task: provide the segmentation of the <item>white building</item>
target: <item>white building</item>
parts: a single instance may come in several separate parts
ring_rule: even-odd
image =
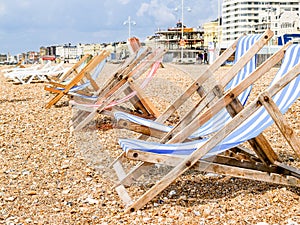
[[[78,59],[77,50],[77,46],[72,45],[69,43],[70,44],[60,45],[56,46],[56,57],[57,57],[61,60],[66,61],[64,62],[75,63]]]
[[[222,9],[222,39],[221,43],[222,47],[226,47],[239,37],[244,33],[248,34],[253,33],[262,33],[265,29],[270,28],[274,33],[273,42],[276,42],[276,37],[280,36],[287,33],[299,33],[299,0],[275,0],[271,1],[263,0],[259,1],[249,0],[245,1],[241,0],[223,0]]]

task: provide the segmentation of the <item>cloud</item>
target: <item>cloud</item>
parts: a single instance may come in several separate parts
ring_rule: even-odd
[[[121,4],[125,5],[129,3],[131,1],[129,0],[118,0]]]
[[[164,29],[175,25],[181,14],[173,10],[180,5],[181,0],[101,0],[62,0],[0,0],[0,52],[12,52],[16,53],[23,52],[23,49],[30,50],[37,50],[40,46],[40,44],[47,45],[70,43],[75,44],[79,42],[84,43],[100,43],[126,40],[128,35],[128,26],[122,24],[127,20],[129,15],[136,22],[136,26],[132,26],[132,34],[142,39],[151,35],[159,28]],[[201,25],[201,21],[206,22],[216,18],[215,14],[216,8],[216,0],[201,1],[197,0],[185,0],[184,4],[191,7],[192,11],[185,14],[185,24],[192,27],[196,27]]]
[[[4,3],[0,3],[0,16],[7,14],[6,13],[6,7]]]
[[[137,13],[137,16],[142,17],[151,16],[154,20],[155,25],[159,27],[160,26],[165,26],[174,22],[175,18],[175,17],[170,8],[167,7],[166,2],[163,2],[155,0],[151,0],[150,3],[142,3]]]

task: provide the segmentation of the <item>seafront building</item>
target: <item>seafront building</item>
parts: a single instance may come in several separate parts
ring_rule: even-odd
[[[204,33],[203,29],[187,27],[179,21],[175,27],[171,27],[166,30],[160,30],[156,31],[154,36],[151,37],[156,46],[159,46],[169,50],[165,58],[166,61],[174,61],[174,58],[177,62],[190,63],[195,63],[199,50],[203,50],[206,48],[204,44],[204,36],[203,38]],[[145,43],[149,45],[149,41]]]
[[[222,32],[221,46],[226,47],[239,37],[244,33],[248,34],[255,33],[262,33],[269,27],[274,33],[274,37],[272,40],[272,44],[276,45],[278,42],[278,38],[285,34],[295,34],[300,33],[299,26],[299,0],[275,0],[271,1],[263,0],[259,1],[249,0],[245,1],[239,0],[223,0],[222,9],[222,24],[219,28]]]

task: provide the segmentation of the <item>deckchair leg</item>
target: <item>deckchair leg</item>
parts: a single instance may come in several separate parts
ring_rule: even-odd
[[[124,202],[125,206],[130,206],[128,205],[132,204],[132,200],[128,193],[123,185],[118,185],[120,186],[116,187],[116,190],[118,194],[122,200]]]
[[[141,162],[135,166],[135,167],[131,169],[131,171],[127,174],[118,182],[116,186],[121,184],[124,185],[128,186],[133,183],[133,181],[138,179],[138,178],[146,173],[143,172],[150,170],[148,169],[155,165],[153,163]]]
[[[284,136],[289,144],[292,148],[298,157],[300,158],[300,143],[296,134],[289,126],[288,123],[270,96],[267,92],[264,92],[260,97],[261,102],[264,106],[270,115],[271,116],[281,132]]]
[[[112,166],[116,173],[119,180],[123,180],[126,176],[126,172],[125,172],[123,167],[119,159],[118,161],[117,161],[112,165],[114,166]]]

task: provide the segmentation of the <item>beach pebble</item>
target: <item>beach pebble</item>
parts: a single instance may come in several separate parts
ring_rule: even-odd
[[[126,207],[120,199],[114,188],[118,179],[114,170],[108,167],[122,151],[118,143],[118,138],[123,137],[137,138],[139,134],[114,128],[107,116],[100,115],[95,118],[85,131],[70,133],[69,124],[75,112],[67,103],[68,99],[65,95],[57,106],[47,109],[43,107],[54,95],[44,91],[44,83],[35,83],[24,85],[17,85],[8,81],[0,74],[0,188],[0,220],[7,224],[158,224],[251,224],[270,225],[281,224],[296,225],[300,224],[300,193],[298,188],[224,176],[209,176],[194,170],[187,171],[137,213],[124,214]],[[153,79],[143,90],[160,112],[164,111],[192,82],[207,65],[177,65],[164,63],[164,68],[159,68]],[[290,166],[300,169],[300,161],[273,124],[264,134],[282,161]],[[170,171],[169,167],[161,165],[152,167],[126,189],[133,200],[145,193],[162,176]],[[290,125],[299,137],[300,105],[299,99],[285,115]],[[254,86],[248,101],[254,100],[258,92],[265,89],[278,68],[270,69]],[[166,123],[173,126],[201,98],[196,93]],[[108,75],[120,66],[107,63],[103,73]],[[123,160],[124,170],[129,169],[136,165],[134,161]],[[223,67],[215,73],[222,74],[229,71],[230,67]],[[213,77],[205,86],[210,87],[215,81]],[[104,85],[108,76],[104,76],[100,85]],[[96,127],[97,123],[102,125],[103,130]],[[251,148],[246,142],[243,147]]]

